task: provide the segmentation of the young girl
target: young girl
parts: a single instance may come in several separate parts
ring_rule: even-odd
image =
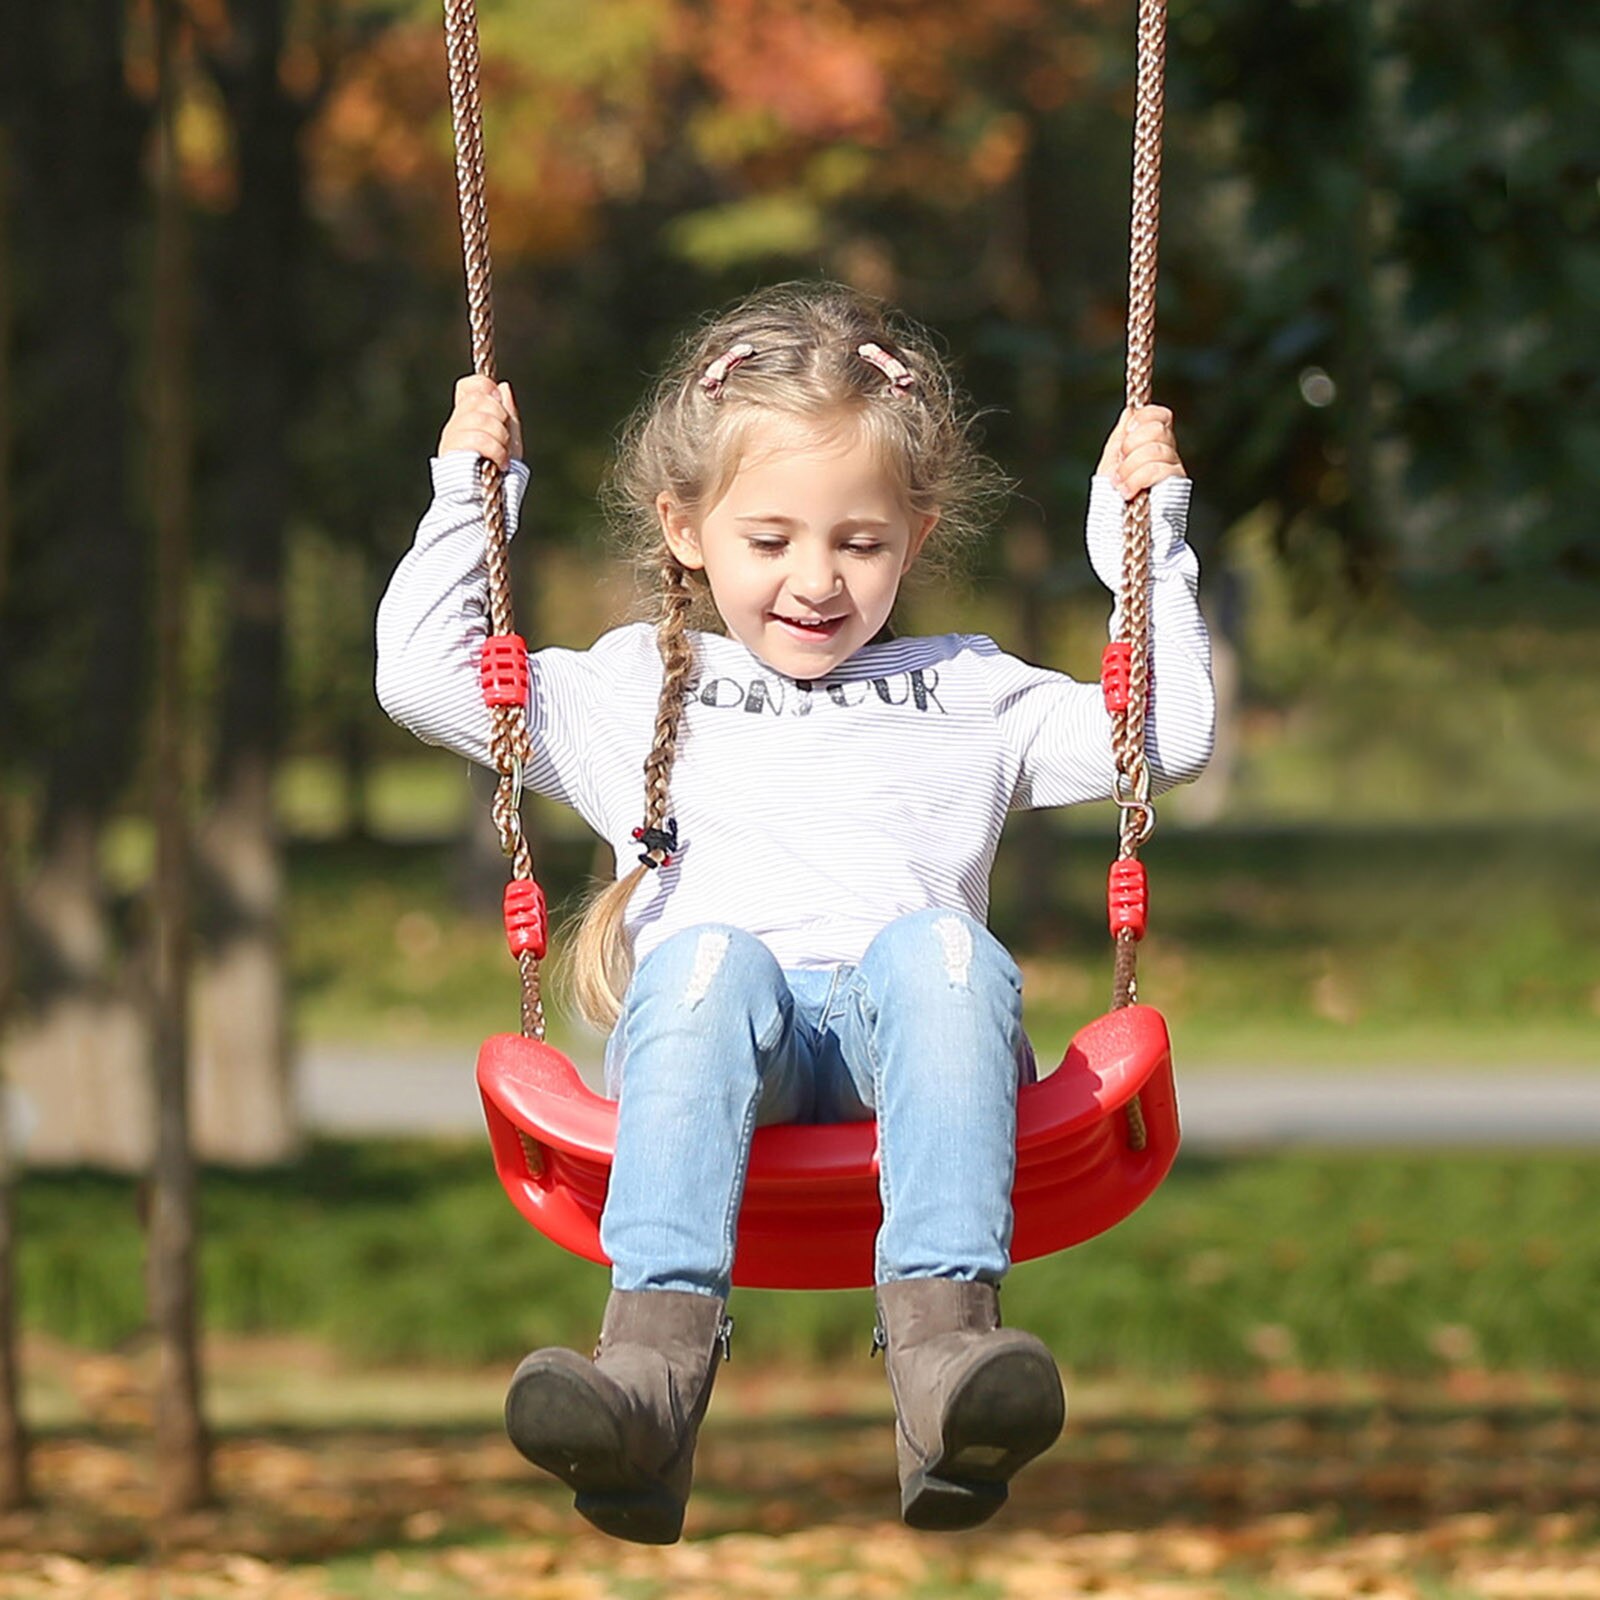
[[[1017,1085],[1033,1078],[1017,965],[985,927],[989,870],[1007,810],[1110,798],[1114,780],[1108,717],[1099,687],[1019,661],[982,636],[896,637],[889,622],[900,583],[929,543],[960,537],[995,484],[947,373],[920,330],[834,285],[792,285],[757,294],[692,334],[623,439],[616,492],[659,577],[659,620],[609,631],[589,649],[533,652],[528,786],[574,807],[615,850],[619,880],[592,905],[575,949],[580,1006],[609,1035],[605,1076],[619,1107],[613,1170],[601,1231],[614,1279],[594,1360],[563,1350],[535,1351],[516,1371],[506,1422],[518,1450],[574,1488],[578,1511],[610,1534],[662,1543],[680,1536],[698,1430],[732,1326],[724,1314],[752,1130],[766,1122],[877,1119],[884,1218],[876,1249],[877,1330],[895,1401],[903,1518],[921,1528],[971,1527],[1002,1505],[1010,1476],[1057,1438],[1065,1410],[1055,1361],[1036,1337],[1000,1326],[997,1288],[1009,1265]],[[510,388],[464,378],[432,466],[435,497],[378,613],[378,698],[417,735],[487,764],[489,723],[477,682],[487,605],[477,456],[508,469],[508,521],[527,488]],[[1152,710],[1146,741],[1156,789],[1196,776],[1210,753],[1213,705],[1195,558],[1183,538],[1188,491],[1167,410],[1150,406],[1116,423],[1091,490],[1087,544],[1096,573],[1116,592],[1123,498],[1153,489]],[[722,631],[692,626],[707,598]]]

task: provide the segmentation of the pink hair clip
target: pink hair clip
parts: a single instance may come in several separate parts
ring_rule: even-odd
[[[915,375],[902,362],[875,343],[868,342],[858,346],[857,354],[881,371],[894,389],[903,393],[911,390],[917,383]]]
[[[710,399],[715,401],[720,399],[723,386],[734,368],[753,357],[757,352],[752,344],[741,342],[732,346],[727,352],[710,363],[700,380],[700,385]]]

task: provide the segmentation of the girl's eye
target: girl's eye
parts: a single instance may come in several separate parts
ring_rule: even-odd
[[[881,552],[884,547],[880,542],[862,540],[849,542],[844,548],[852,554],[864,557],[874,556]]]
[[[755,554],[772,557],[780,556],[786,548],[786,541],[780,538],[770,537],[754,537],[749,540],[750,547]]]

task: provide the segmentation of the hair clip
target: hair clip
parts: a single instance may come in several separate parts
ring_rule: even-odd
[[[736,366],[752,358],[756,353],[755,346],[746,342],[741,342],[732,346],[727,352],[710,363],[700,380],[700,385],[709,398],[715,401],[720,399],[722,389],[728,377]]]
[[[645,867],[653,869],[670,865],[674,854],[679,848],[676,819],[668,818],[662,828],[643,826],[632,829],[632,838],[645,846],[638,860]]]
[[[917,380],[914,373],[902,362],[875,343],[868,342],[858,346],[857,354],[883,373],[893,388],[900,392],[909,392],[916,384]]]

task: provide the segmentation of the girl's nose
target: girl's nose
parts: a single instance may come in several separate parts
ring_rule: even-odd
[[[791,575],[790,588],[796,599],[808,605],[819,605],[836,595],[841,585],[838,570],[830,558],[814,558],[799,563]]]

